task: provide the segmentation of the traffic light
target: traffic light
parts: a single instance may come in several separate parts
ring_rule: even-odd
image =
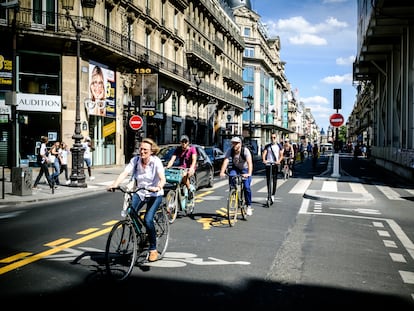
[[[341,89],[334,89],[333,104],[333,108],[336,109],[341,109]]]

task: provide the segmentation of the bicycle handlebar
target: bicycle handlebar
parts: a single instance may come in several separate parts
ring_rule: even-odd
[[[131,190],[130,190],[125,186],[123,186],[119,185],[119,186],[107,189],[107,191],[112,192],[116,192],[114,191],[119,190],[124,193],[135,193],[141,190],[146,190],[152,192],[158,192],[151,189],[156,188],[158,187],[141,187],[135,188]]]

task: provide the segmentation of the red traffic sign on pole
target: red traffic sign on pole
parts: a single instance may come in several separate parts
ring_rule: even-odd
[[[335,113],[331,115],[329,119],[330,123],[333,127],[339,127],[344,124],[344,119],[342,115],[338,113]]]
[[[133,115],[129,120],[129,125],[132,130],[138,130],[142,127],[143,123],[143,120],[141,116],[137,115]]]

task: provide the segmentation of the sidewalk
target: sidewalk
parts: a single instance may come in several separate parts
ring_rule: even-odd
[[[77,197],[91,194],[91,192],[105,191],[106,186],[114,180],[123,170],[124,166],[109,167],[92,167],[92,175],[96,178],[91,182],[88,177],[87,171],[85,168],[86,181],[87,187],[83,188],[79,187],[72,187],[65,184],[65,178],[62,173],[59,177],[59,179],[62,184],[56,188],[53,195],[49,186],[43,176],[36,190],[31,190],[32,193],[27,195],[19,195],[13,194],[13,189],[11,179],[11,170],[5,168],[4,173],[4,199],[1,198],[1,192],[0,195],[0,207],[39,202],[46,200],[57,200],[66,199],[69,197]],[[39,168],[31,167],[32,173],[32,186],[39,172]],[[2,192],[3,183],[0,187]],[[71,171],[69,169],[69,176]]]

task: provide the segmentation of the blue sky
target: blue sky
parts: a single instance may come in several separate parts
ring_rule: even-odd
[[[342,89],[342,109],[338,111],[343,115],[346,123],[356,100],[356,88],[353,84],[352,77],[352,65],[356,55],[357,43],[357,0],[251,0],[252,9],[261,16],[261,21],[267,28],[269,37],[280,36],[281,46],[280,56],[282,61],[286,62],[285,69],[286,76],[293,90],[297,89],[300,101],[304,102],[306,107],[310,108],[318,126],[326,131],[329,125],[329,116],[337,111],[333,109],[333,90],[337,88]]]

